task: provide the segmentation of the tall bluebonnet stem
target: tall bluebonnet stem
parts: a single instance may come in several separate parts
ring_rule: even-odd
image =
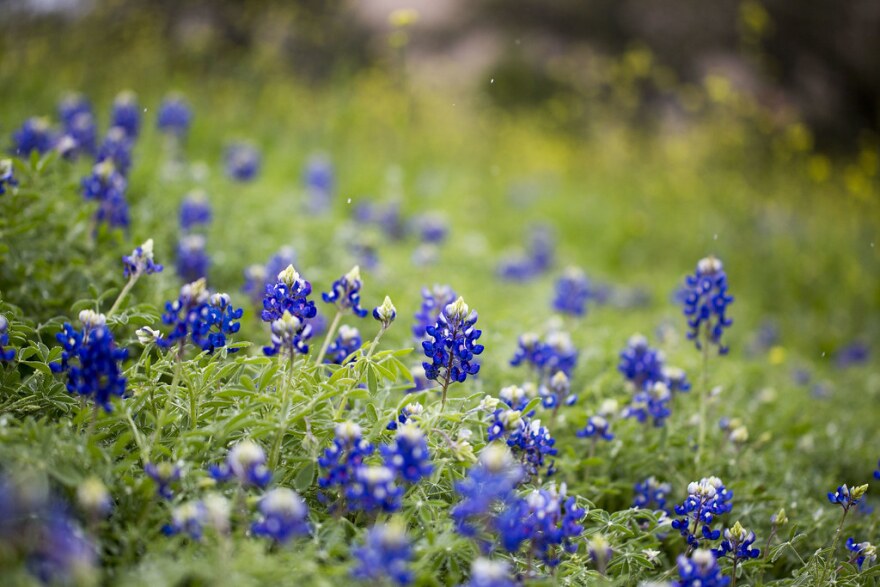
[[[687,540],[688,545],[693,549],[700,547],[700,540],[714,541],[720,538],[721,534],[720,530],[712,530],[710,526],[715,517],[729,512],[732,508],[733,493],[725,487],[722,481],[716,477],[708,477],[688,485],[688,497],[679,505],[674,506],[675,514],[685,517],[672,521],[672,527],[680,532]]]
[[[720,260],[712,256],[701,259],[698,263],[695,274],[686,276],[683,303],[683,311],[690,329],[688,336],[703,353],[703,379],[700,391],[699,410],[700,415],[696,461],[697,467],[701,463],[706,436],[707,412],[709,346],[714,345],[718,347],[719,354],[727,354],[728,348],[720,342],[723,331],[732,325],[732,320],[726,314],[727,308],[734,299],[728,292],[727,277]]]
[[[152,239],[149,239],[140,246],[135,248],[131,255],[123,256],[122,259],[124,277],[129,278],[113,305],[107,313],[108,317],[112,315],[117,309],[136,282],[141,276],[160,272],[164,269],[162,265],[154,262],[154,244]]]
[[[412,582],[413,574],[409,568],[409,564],[412,557],[411,546],[403,525],[398,521],[393,521],[387,524],[376,525],[367,532],[366,540],[364,544],[353,549],[352,554],[357,561],[357,565],[352,572],[354,578],[374,584],[383,584],[386,580],[397,585],[407,585]]]
[[[322,293],[323,302],[336,306],[337,312],[328,330],[320,351],[315,362],[321,363],[343,315],[349,312],[359,317],[367,316],[367,311],[360,307],[360,291],[363,284],[361,279],[359,267],[355,266],[349,272],[338,279],[332,285],[331,292]]]
[[[482,332],[474,328],[478,318],[477,311],[472,311],[460,296],[455,302],[446,306],[434,326],[429,327],[425,332],[434,340],[422,342],[424,353],[432,362],[423,362],[426,378],[440,382],[442,394],[442,406],[445,406],[448,386],[453,381],[464,382],[469,375],[475,375],[479,370],[479,364],[475,360],[475,356],[483,353],[484,347],[476,342]]]
[[[867,484],[855,487],[850,487],[845,484],[838,487],[834,493],[829,492],[827,496],[830,503],[839,505],[842,510],[842,515],[833,539],[829,557],[825,564],[822,576],[822,585],[830,572],[832,565],[832,560],[836,558],[837,549],[842,535],[845,522],[849,511],[861,503],[864,499],[869,487]]]
[[[724,532],[720,548],[714,551],[717,558],[728,557],[732,560],[732,569],[731,574],[733,587],[735,587],[737,579],[737,566],[740,561],[756,558],[760,555],[760,550],[752,547],[756,539],[754,532],[748,531],[737,521],[732,528],[726,529]]]

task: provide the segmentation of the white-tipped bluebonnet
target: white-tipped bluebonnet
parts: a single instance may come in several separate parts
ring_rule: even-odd
[[[82,481],[77,488],[77,503],[90,517],[99,517],[107,515],[112,508],[112,499],[109,492],[103,482],[98,477],[89,477]]]
[[[178,136],[184,136],[191,125],[192,115],[191,109],[182,97],[174,95],[170,95],[165,98],[159,108],[157,124],[160,131]]]
[[[555,287],[555,294],[552,305],[555,310],[562,313],[577,316],[585,315],[587,301],[590,296],[590,290],[588,281],[585,275],[579,268],[568,268],[557,281]]]
[[[358,329],[347,325],[343,325],[339,328],[337,338],[329,345],[325,359],[325,363],[336,364],[341,365],[347,357],[361,348],[363,341]]]
[[[397,312],[389,296],[386,296],[382,304],[374,308],[372,312],[373,318],[382,324],[382,328],[387,330],[396,318]]]
[[[7,189],[18,186],[18,182],[14,175],[14,169],[12,160],[8,159],[0,159],[0,196],[6,193]]]
[[[308,522],[308,507],[299,495],[291,489],[285,488],[275,488],[266,493],[260,500],[258,508],[262,515],[261,519],[252,525],[252,530],[255,535],[269,538],[278,543],[285,543],[297,536],[306,535],[311,531]]]
[[[432,472],[431,457],[424,433],[414,424],[406,423],[398,428],[394,439],[390,444],[381,446],[380,450],[386,465],[394,470],[400,478],[409,483],[417,483],[421,478],[429,476]]]
[[[726,529],[723,534],[723,539],[719,548],[714,551],[717,558],[728,556],[735,561],[757,558],[760,554],[760,550],[752,547],[756,539],[755,533],[747,530],[737,521],[732,528]]]
[[[671,514],[671,511],[667,507],[667,498],[671,488],[671,484],[658,481],[655,477],[651,476],[642,481],[634,485],[634,494],[632,507],[642,509],[646,509],[654,511],[662,511]]]
[[[94,584],[97,579],[98,553],[97,548],[78,525],[62,507],[56,506],[43,514],[46,518],[41,527],[37,529],[38,534],[36,547],[30,554],[28,565],[31,571],[45,584],[57,585],[62,584]]]
[[[292,265],[288,266],[278,274],[276,280],[266,286],[263,301],[263,309],[261,313],[261,320],[271,322],[282,317],[284,312],[288,312],[303,321],[316,317],[317,312],[314,302],[308,299],[312,290],[311,283],[302,278]]]
[[[691,482],[688,486],[688,496],[682,504],[673,506],[676,514],[685,517],[672,521],[672,527],[680,532],[692,548],[699,548],[701,540],[717,540],[721,535],[721,530],[712,530],[710,526],[716,516],[722,515],[731,511],[733,493],[727,489],[719,478],[715,477],[702,478],[699,482]]]
[[[570,406],[575,404],[578,398],[577,394],[572,392],[570,380],[563,371],[558,371],[545,383],[540,386],[538,392],[542,399],[543,406],[547,408],[557,409],[563,405]]]
[[[96,200],[99,204],[95,217],[98,223],[105,223],[110,227],[127,227],[130,222],[128,206],[125,196],[125,192],[127,185],[125,178],[116,168],[111,160],[106,160],[98,163],[93,167],[92,174],[81,181],[82,193],[87,200]]]
[[[352,479],[342,488],[347,508],[351,511],[359,511],[372,512],[379,511],[388,513],[400,510],[403,489],[396,485],[396,478],[395,471],[389,467],[378,465],[362,465],[354,469]]]
[[[265,487],[272,478],[272,471],[267,468],[267,456],[261,446],[251,440],[243,440],[229,450],[225,463],[218,465],[212,465],[209,469],[210,475],[218,481],[236,480],[243,486]]]
[[[353,557],[358,561],[352,572],[353,578],[378,584],[388,580],[397,585],[409,585],[414,578],[409,566],[412,555],[410,543],[403,526],[400,522],[393,521],[387,524],[376,525],[367,532],[365,543],[360,546],[356,546],[352,551]]]
[[[307,355],[309,347],[305,342],[311,337],[311,327],[286,310],[280,319],[271,322],[271,340],[272,346],[265,346],[263,350],[265,355],[272,356],[281,353],[293,359],[296,353]]]
[[[608,564],[613,556],[613,550],[610,544],[603,534],[594,534],[587,543],[587,549],[591,559],[595,565],[599,574],[604,575]]]
[[[422,288],[422,303],[419,310],[415,315],[415,322],[413,326],[413,334],[417,342],[421,342],[427,338],[427,329],[437,323],[437,321],[444,308],[455,301],[457,296],[450,286],[446,285],[435,285],[431,288]]]
[[[155,263],[154,258],[154,246],[153,239],[149,239],[140,246],[135,248],[131,255],[123,256],[122,260],[124,268],[124,276],[128,278],[132,277],[157,273],[163,271],[163,265]]]
[[[515,386],[507,386],[501,389],[498,394],[498,398],[508,406],[511,410],[521,411],[525,408],[534,395],[534,387],[531,388],[532,392],[531,396],[527,388]],[[531,412],[525,416],[531,416],[535,412]]]
[[[859,505],[863,500],[868,488],[868,484],[850,488],[845,484],[838,487],[837,491],[833,493],[829,492],[827,495],[829,500],[832,504],[838,504],[846,511],[855,506]]]
[[[671,393],[682,393],[690,391],[691,385],[684,370],[677,367],[667,366],[662,367],[662,375]]]
[[[234,180],[244,182],[253,180],[258,174],[260,169],[261,159],[259,151],[252,145],[244,143],[234,143],[227,147],[225,153],[225,162],[227,175]]]
[[[467,477],[455,484],[455,489],[462,500],[452,509],[451,514],[457,531],[465,536],[474,537],[481,531],[481,524],[486,515],[490,513],[497,504],[511,502],[515,497],[514,489],[523,480],[524,472],[522,468],[514,459],[512,454],[505,446],[493,443],[486,446],[481,453],[478,461],[469,471]]]
[[[448,222],[442,214],[428,212],[417,217],[413,221],[414,228],[419,237],[422,242],[435,244],[442,243],[447,237],[449,230]]]
[[[686,276],[683,309],[690,331],[687,338],[694,340],[698,350],[705,343],[717,345],[720,354],[726,354],[728,347],[720,343],[723,331],[732,325],[732,320],[727,315],[727,309],[734,299],[728,292],[727,277],[721,261],[714,257],[707,257],[699,261],[694,275]],[[703,335],[706,340],[700,340]]]
[[[492,560],[481,557],[474,560],[471,567],[471,573],[468,582],[464,583],[461,587],[517,587],[518,583],[514,581],[510,573],[510,568],[508,562],[501,560]]]
[[[539,382],[545,382],[559,371],[563,373],[570,378],[577,364],[578,351],[574,346],[568,333],[560,331],[553,331],[543,340],[535,333],[527,333],[519,337],[517,350],[510,362],[513,367],[526,364],[534,370],[539,377]]]
[[[613,440],[614,436],[610,429],[610,423],[605,417],[598,415],[594,415],[589,418],[585,427],[575,433],[578,437],[591,438],[595,440],[601,439],[607,441]]]
[[[869,542],[855,542],[855,538],[849,537],[846,543],[846,547],[850,552],[854,553],[851,558],[851,562],[855,562],[860,572],[866,563],[871,566],[877,557],[877,548]]]
[[[454,303],[447,305],[439,316],[436,324],[426,329],[426,333],[433,339],[422,343],[424,353],[432,362],[422,362],[427,379],[440,382],[443,387],[445,401],[445,390],[450,382],[464,382],[468,376],[477,374],[480,366],[474,358],[483,352],[484,346],[475,342],[481,337],[481,331],[474,327],[478,317],[476,310],[472,311],[460,296]]]
[[[360,426],[353,422],[349,421],[337,424],[333,444],[324,451],[323,455],[318,458],[318,465],[326,471],[318,479],[318,486],[325,491],[337,491],[336,497],[344,497],[346,491],[355,481],[357,471],[364,467],[364,459],[375,452],[374,446],[363,438]],[[321,498],[326,499],[333,497],[325,494]]]
[[[243,314],[243,310],[234,308],[231,304],[229,296],[225,294],[209,295],[203,278],[182,287],[178,300],[166,302],[166,310],[162,317],[164,323],[172,327],[171,331],[156,341],[160,347],[167,349],[175,345],[182,347],[188,337],[205,352],[212,353],[218,348],[226,346],[227,336],[236,333],[240,327],[239,320]],[[239,349],[229,349],[229,352],[235,352]]]
[[[92,114],[88,112],[79,112],[70,121],[65,123],[65,136],[71,138],[75,144],[72,150],[65,149],[61,144],[61,139],[54,145],[65,158],[74,158],[79,154],[95,155],[97,150],[97,128]]]
[[[207,515],[204,505],[199,501],[188,501],[179,505],[172,510],[172,515],[171,522],[163,527],[163,532],[167,535],[171,536],[179,534],[185,534],[195,541],[201,540]]]
[[[64,126],[69,126],[77,115],[84,114],[92,115],[92,107],[87,98],[82,94],[75,92],[67,92],[61,99],[58,104],[58,114],[61,121]]]
[[[112,127],[108,131],[98,150],[97,157],[97,161],[112,161],[116,169],[124,176],[128,176],[132,161],[132,150],[133,146],[130,138],[122,127]]]
[[[663,373],[664,365],[664,358],[663,353],[650,347],[646,338],[640,334],[636,334],[630,337],[625,348],[620,354],[620,361],[618,365],[618,371],[640,391],[656,382],[666,380]]]
[[[630,405],[624,409],[623,416],[627,418],[632,417],[643,423],[650,419],[657,428],[664,425],[666,420],[671,414],[670,403],[673,395],[664,381],[656,381],[643,390],[638,391],[634,394]]]
[[[543,475],[550,478],[555,472],[554,461],[546,462],[546,457],[556,456],[555,440],[548,429],[540,424],[540,420],[523,417],[518,411],[498,409],[493,414],[493,420],[488,429],[488,439],[492,441],[498,439],[503,439],[511,449],[514,455],[519,458],[527,479]]]
[[[730,578],[724,576],[715,556],[712,551],[704,549],[696,549],[689,558],[681,554],[677,559],[677,565],[680,579],[676,587],[727,587],[730,583]]]
[[[157,464],[153,463],[146,463],[144,466],[144,471],[156,484],[156,490],[158,495],[165,499],[169,500],[173,498],[174,494],[171,485],[180,480],[182,472],[178,464],[166,461]]]
[[[180,222],[180,226],[183,231],[190,231],[195,227],[209,224],[212,217],[212,212],[210,202],[206,193],[201,190],[195,190],[186,195],[181,203],[179,216]]]
[[[322,155],[312,155],[306,163],[303,172],[303,184],[309,197],[308,208],[314,212],[321,212],[326,210],[330,207],[335,187],[335,182],[333,166],[328,158]]]
[[[33,117],[26,120],[20,128],[13,133],[13,153],[21,157],[29,156],[32,151],[36,151],[41,155],[46,153],[53,148],[55,141],[55,136],[50,126],[48,119],[40,117]]]
[[[78,332],[70,323],[64,323],[62,331],[55,336],[63,348],[60,363],[50,363],[53,372],[67,372],[67,390],[71,393],[90,397],[107,412],[111,411],[110,399],[114,396],[123,397],[126,392],[126,379],[122,374],[120,363],[129,357],[126,349],[117,348],[111,330],[106,326],[104,316],[91,311],[84,311],[79,315],[84,328]]]
[[[206,240],[204,236],[200,234],[189,234],[184,236],[179,240],[177,249],[176,270],[181,279],[187,282],[192,282],[206,277],[210,264],[210,258],[206,249]]]
[[[122,91],[115,98],[112,106],[111,121],[111,126],[122,128],[130,139],[134,139],[139,135],[141,120],[141,114],[138,103],[136,94],[130,91]]]
[[[397,430],[399,425],[407,424],[412,417],[418,419],[424,412],[424,405],[417,403],[411,403],[404,406],[399,413],[397,419],[391,421],[386,427],[387,430]]]
[[[331,292],[322,293],[322,298],[325,303],[334,304],[338,310],[343,312],[350,311],[358,317],[365,317],[368,311],[360,307],[360,291],[363,284],[360,275],[359,267],[355,266],[353,269],[332,283]]]
[[[4,315],[0,315],[0,361],[12,361],[16,355],[15,349],[10,348],[6,348],[9,343],[9,321]]]

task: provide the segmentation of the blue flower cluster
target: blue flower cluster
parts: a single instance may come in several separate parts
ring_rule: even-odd
[[[640,422],[646,422],[650,417],[656,427],[662,426],[671,413],[671,403],[674,391],[687,392],[691,387],[683,370],[666,366],[663,353],[650,347],[646,338],[638,333],[629,338],[627,345],[621,353],[618,369],[633,386],[634,392],[631,404],[624,411],[624,417],[634,417]]]
[[[558,312],[575,316],[583,316],[586,312],[586,303],[591,294],[589,283],[585,275],[579,268],[568,268],[557,281],[555,287],[555,294],[552,306]]]
[[[398,585],[408,585],[413,581],[413,575],[409,568],[409,563],[412,557],[411,547],[404,528],[401,523],[392,523],[374,526],[367,532],[365,544],[353,548],[352,554],[357,561],[357,565],[352,572],[354,578],[370,582],[374,584],[381,584],[387,579]]]
[[[473,562],[469,581],[461,586],[464,587],[517,587],[518,583],[512,579],[508,562],[501,560],[491,560],[486,558],[480,557]]]
[[[18,185],[18,181],[14,176],[14,170],[12,161],[9,159],[0,159],[0,195],[5,194],[7,189]]]
[[[181,288],[179,297],[176,301],[166,303],[166,310],[162,317],[163,323],[173,327],[168,334],[158,339],[157,343],[162,347],[167,349],[177,344],[182,348],[188,337],[205,352],[212,353],[218,348],[226,346],[227,336],[238,332],[243,310],[232,307],[228,294],[218,294],[210,295],[206,288],[204,280],[200,279]],[[229,352],[235,352],[239,349],[229,349]]]
[[[515,254],[507,256],[499,262],[497,273],[503,279],[510,281],[527,281],[547,271],[553,265],[555,246],[555,239],[551,230],[545,226],[537,226],[532,228],[529,244],[524,254]]]
[[[368,311],[360,307],[360,292],[362,285],[362,281],[360,275],[359,267],[355,266],[351,271],[341,277],[332,284],[331,292],[327,293],[322,293],[322,298],[324,302],[336,305],[339,311],[343,312],[350,311],[358,317],[365,317]]]
[[[109,413],[112,409],[110,401],[112,396],[123,397],[126,392],[126,379],[122,374],[120,362],[128,358],[128,350],[117,348],[111,331],[106,325],[105,317],[90,310],[83,310],[79,316],[83,326],[82,330],[77,330],[69,323],[63,324],[63,331],[55,336],[63,348],[60,363],[51,363],[50,366],[55,373],[67,372],[67,389],[70,393],[92,397],[96,404]]]
[[[585,530],[580,523],[586,513],[584,509],[577,506],[575,498],[567,498],[564,483],[558,492],[553,485],[548,489],[535,490],[524,499],[526,507],[525,516],[517,521],[515,517],[511,518],[511,528],[520,527],[512,531],[515,538],[504,545],[509,552],[517,552],[518,546],[513,548],[516,537],[529,542],[529,547],[532,553],[552,568],[560,563],[560,553],[575,553],[579,547],[576,541]],[[508,511],[522,510],[521,506]]]
[[[58,108],[64,134],[57,141],[55,146],[65,158],[74,158],[80,154],[95,155],[97,130],[91,106],[86,98],[77,94],[71,94],[62,99]]]
[[[747,530],[737,521],[733,527],[725,530],[723,534],[723,539],[718,549],[714,550],[714,553],[717,558],[728,556],[736,561],[757,558],[760,554],[760,550],[752,547],[756,539],[755,533]]]
[[[856,543],[853,537],[848,537],[846,544],[846,549],[854,553],[852,558],[857,565],[858,569],[861,571],[863,566],[867,561],[870,566],[875,561],[877,556],[876,547],[869,542],[864,542]]]
[[[542,405],[546,408],[550,408],[557,410],[561,405],[572,406],[577,402],[578,395],[572,392],[570,380],[563,371],[557,371],[550,379],[539,387],[538,392],[542,399]]]
[[[160,272],[164,269],[163,265],[155,263],[154,258],[153,243],[153,239],[149,239],[141,245],[135,248],[131,255],[123,256],[122,260],[124,268],[124,276],[127,278],[135,278],[144,275],[148,275]]]
[[[131,167],[132,161],[132,151],[133,145],[131,137],[126,133],[125,129],[118,127],[111,127],[97,152],[97,162],[108,161],[112,162],[114,166],[122,175],[127,177]]]
[[[837,504],[841,506],[843,510],[847,511],[851,508],[860,504],[863,500],[868,487],[867,485],[850,488],[845,484],[838,487],[837,491],[833,493],[829,492],[827,495],[829,500],[832,504]]]
[[[111,120],[111,125],[114,127],[122,128],[131,139],[136,139],[140,131],[141,115],[136,95],[130,91],[123,91],[118,94],[114,100],[112,107]]]
[[[159,130],[174,136],[182,137],[188,130],[191,124],[192,114],[191,109],[181,96],[172,95],[165,98],[161,104],[159,110],[157,123]]]
[[[276,488],[269,491],[260,499],[258,508],[262,516],[260,520],[253,523],[252,528],[254,535],[270,538],[277,543],[286,543],[296,536],[307,535],[310,531],[308,520],[308,507],[299,495],[291,489],[285,488]]]
[[[257,264],[251,265],[244,270],[245,282],[241,290],[254,300],[254,303],[261,303],[266,287],[275,283],[280,272],[290,265],[295,265],[296,257],[294,250],[289,246],[285,246],[272,256],[265,265]]]
[[[587,422],[586,426],[582,429],[576,432],[577,437],[600,439],[607,441],[613,440],[614,436],[610,429],[610,424],[606,418],[600,415],[590,416]]]
[[[327,350],[327,354],[324,360],[325,363],[336,364],[341,365],[348,356],[360,349],[363,343],[361,336],[358,329],[347,325],[342,325],[338,331],[338,335],[334,341],[330,344]]]
[[[219,465],[212,465],[209,469],[210,476],[218,481],[236,480],[243,486],[265,487],[272,478],[272,471],[266,466],[267,458],[263,449],[253,441],[245,440],[235,445],[227,454],[226,462]]]
[[[427,379],[441,382],[444,390],[451,381],[464,382],[468,375],[475,375],[479,370],[479,365],[473,358],[483,352],[484,347],[476,342],[482,332],[474,328],[478,318],[477,312],[471,310],[460,296],[455,302],[446,306],[439,316],[436,325],[427,328],[426,333],[434,340],[422,342],[422,346],[425,354],[432,362],[422,362]]]
[[[317,312],[314,302],[308,299],[312,290],[311,283],[301,278],[292,265],[289,265],[277,275],[277,280],[266,286],[263,299],[263,309],[261,313],[261,319],[266,322],[270,322],[280,319],[286,311],[304,322],[316,316]]]
[[[416,419],[423,414],[424,410],[423,404],[411,403],[402,408],[396,420],[392,420],[386,427],[387,430],[397,430],[399,426],[405,424],[414,418]]]
[[[544,382],[560,371],[570,378],[577,364],[578,351],[574,346],[569,335],[565,332],[555,331],[546,336],[546,343],[537,334],[528,333],[519,337],[517,350],[510,362],[511,366],[526,364],[538,374],[540,382]]]
[[[732,503],[733,493],[725,487],[720,479],[716,477],[702,478],[699,482],[691,482],[688,486],[688,496],[682,504],[674,506],[675,514],[685,517],[672,521],[672,527],[680,532],[692,548],[699,548],[701,540],[717,540],[721,535],[721,530],[712,530],[710,526],[716,516],[722,515],[732,510]],[[701,528],[699,537],[697,534],[698,528]]]
[[[180,226],[183,231],[187,232],[198,226],[203,226],[210,223],[212,216],[212,209],[207,195],[204,191],[196,190],[186,195],[181,203],[179,214],[179,218]]]
[[[350,421],[337,425],[333,445],[325,450],[323,455],[318,458],[318,464],[327,472],[318,478],[318,486],[324,490],[335,490],[342,493],[341,497],[347,498],[346,494],[349,486],[356,482],[359,470],[365,467],[364,459],[374,453],[375,449],[373,445],[363,438],[360,426]]]
[[[52,131],[48,119],[37,117],[27,119],[23,124],[22,127],[13,133],[14,151],[15,154],[23,157],[29,156],[32,151],[36,151],[41,155],[46,153],[52,149],[55,143],[55,137]]]
[[[422,302],[419,310],[415,315],[415,322],[412,329],[415,340],[420,343],[428,338],[427,329],[436,324],[444,308],[455,301],[457,297],[456,293],[447,285],[435,285],[431,288],[422,288]]]
[[[676,587],[727,587],[730,583],[730,578],[723,576],[722,571],[713,552],[705,549],[696,549],[689,558],[684,555],[679,555],[677,563],[680,580]]]
[[[304,355],[308,353],[309,348],[305,341],[311,337],[312,329],[310,325],[304,323],[298,318],[286,310],[280,319],[274,320],[271,324],[271,346],[263,346],[265,356],[273,356],[281,352],[292,360],[297,352]]]
[[[125,195],[127,184],[124,176],[117,170],[112,161],[106,160],[96,164],[93,168],[91,175],[83,179],[81,184],[84,197],[88,200],[95,200],[99,204],[95,217],[97,222],[106,222],[109,227],[128,227],[130,223],[128,205]]]
[[[409,483],[415,483],[431,474],[433,470],[430,454],[424,433],[414,423],[405,423],[397,429],[395,437],[391,443],[379,448],[386,464],[394,469],[402,480]]]
[[[620,354],[620,361],[618,367],[619,372],[638,389],[643,389],[658,381],[666,381],[663,373],[664,365],[664,357],[661,351],[651,348],[646,338],[638,333],[628,339],[627,345]]]
[[[204,236],[200,234],[189,234],[182,237],[178,243],[177,252],[177,264],[176,269],[178,274],[184,281],[191,282],[201,279],[206,278],[210,264],[210,258],[206,249],[206,240]]]
[[[335,180],[333,167],[329,159],[321,155],[313,155],[306,163],[303,173],[303,183],[309,197],[309,207],[312,212],[323,212],[329,208],[334,191]]]
[[[0,361],[12,361],[16,355],[16,350],[6,347],[9,343],[9,335],[8,330],[9,324],[8,319],[4,316],[0,314]]]
[[[699,260],[694,276],[688,275],[685,281],[684,304],[684,314],[687,319],[690,330],[688,338],[694,340],[698,350],[705,343],[717,345],[720,354],[727,353],[728,347],[720,343],[724,330],[732,325],[732,320],[726,316],[727,309],[734,299],[728,292],[727,277],[720,260],[712,256]],[[704,341],[700,340],[701,335],[705,337]]]
[[[542,426],[539,420],[523,417],[519,411],[499,409],[493,413],[493,420],[490,424],[487,432],[489,442],[502,438],[511,449],[514,455],[519,457],[526,479],[539,476],[544,468],[543,475],[550,478],[556,471],[553,460],[548,465],[545,461],[546,456],[555,456],[558,452],[555,446],[555,440],[546,427]]]
[[[649,509],[655,511],[662,511],[671,514],[671,511],[667,507],[667,497],[671,489],[670,483],[662,483],[652,476],[634,485],[634,495],[632,507],[642,509]]]
[[[455,490],[461,496],[461,500],[450,512],[458,532],[466,537],[478,537],[481,531],[491,531],[490,527],[481,528],[480,524],[485,523],[487,516],[493,513],[496,507],[512,502],[516,497],[514,490],[524,477],[524,472],[521,466],[515,462],[511,453],[505,446],[493,443],[486,446],[481,453],[478,461],[468,472],[467,477],[455,484]]]
[[[158,464],[152,463],[146,463],[144,466],[144,471],[156,484],[157,494],[167,500],[171,500],[175,496],[170,486],[180,480],[182,472],[178,464],[170,462],[163,462]]]
[[[251,145],[243,143],[235,143],[227,147],[225,154],[226,172],[233,179],[237,181],[244,182],[253,180],[259,172],[261,160],[260,155],[256,148]]]

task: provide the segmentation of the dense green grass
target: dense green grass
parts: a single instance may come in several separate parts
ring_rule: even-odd
[[[475,94],[431,94],[370,72],[311,89],[269,68],[208,75],[172,75],[160,56],[128,54],[138,68],[110,58],[105,75],[90,73],[88,86],[76,83],[84,65],[59,66],[51,84],[28,69],[48,62],[40,52],[2,70],[0,130],[5,137],[28,115],[49,114],[63,89],[82,90],[104,114],[117,90],[134,88],[147,112],[131,178],[132,233],[90,235],[90,209],[77,190],[89,163],[19,164],[19,193],[0,196],[0,291],[15,347],[32,347],[26,363],[3,365],[1,451],[4,473],[35,472],[67,499],[87,475],[99,476],[114,498],[114,514],[89,526],[100,547],[101,580],[121,584],[341,584],[349,582],[350,544],[359,543],[371,520],[364,516],[332,517],[318,500],[313,460],[332,438],[334,409],[346,381],[330,384],[311,367],[295,374],[293,404],[274,484],[296,487],[309,501],[314,536],[277,549],[244,534],[259,492],[248,494],[248,514],[236,513],[232,536],[210,536],[202,543],[160,534],[171,508],[157,498],[141,466],[151,460],[182,459],[187,467],[176,500],[200,499],[208,489],[207,465],[221,461],[231,441],[251,437],[270,449],[280,428],[279,362],[260,356],[269,333],[240,289],[245,266],[263,262],[282,245],[294,246],[298,269],[320,293],[358,261],[344,244],[353,238],[377,244],[379,267],[363,271],[365,307],[392,296],[400,316],[379,347],[383,350],[412,348],[409,327],[424,285],[447,282],[479,312],[485,350],[479,377],[452,388],[450,406],[441,415],[437,393],[419,394],[437,472],[408,493],[402,511],[415,547],[414,571],[422,584],[461,583],[478,549],[454,532],[448,512],[456,500],[451,483],[467,471],[436,428],[453,437],[461,427],[472,429],[477,453],[485,443],[486,416],[468,412],[482,397],[530,376],[507,365],[521,333],[549,329],[553,281],[565,266],[580,266],[595,280],[648,290],[652,302],[634,309],[592,305],[584,319],[561,321],[581,353],[573,384],[582,397],[576,406],[540,415],[557,440],[559,481],[588,508],[584,538],[603,533],[615,549],[608,580],[621,585],[668,578],[685,545],[674,530],[664,541],[635,526],[631,485],[652,474],[672,484],[670,503],[683,501],[689,481],[716,474],[735,492],[733,512],[722,517],[725,528],[737,519],[756,532],[761,549],[770,533],[770,515],[784,506],[791,521],[780,533],[776,559],[750,563],[740,584],[823,584],[822,567],[838,568],[828,550],[840,513],[823,497],[839,485],[867,483],[877,459],[879,382],[875,364],[835,370],[834,351],[857,338],[877,347],[879,290],[877,147],[867,142],[857,157],[831,161],[812,152],[798,125],[777,123],[743,97],[711,96],[686,125],[644,130],[613,104],[594,101],[573,110],[565,102],[536,111],[496,111]],[[159,309],[181,286],[173,270],[179,201],[194,186],[208,190],[215,213],[208,237],[210,288],[229,292],[246,313],[236,340],[253,344],[238,355],[187,356],[179,382],[173,382],[173,357],[137,344],[133,326],[158,323]],[[126,365],[131,395],[90,427],[91,410],[68,395],[61,380],[38,364],[56,356],[54,333],[95,297],[106,312],[123,282],[118,258],[150,236],[166,272],[140,281],[112,326],[133,357]],[[666,429],[615,420],[616,438],[588,458],[589,442],[574,435],[605,398],[627,402],[628,393],[616,368],[618,353],[635,332],[642,332],[695,382],[695,392],[677,397]],[[723,258],[734,296],[729,356],[710,358],[709,382],[720,391],[711,401],[706,463],[696,468],[692,448],[702,357],[685,338],[685,322],[671,295],[699,258],[709,254]],[[433,265],[413,265],[414,238],[395,243],[350,219],[359,202],[399,200],[406,216],[434,210],[445,214],[452,231]],[[528,227],[535,221],[553,226],[559,244],[553,272],[525,285],[498,280],[494,268],[505,251],[524,247]],[[159,99],[169,89],[181,90],[194,106],[195,122],[186,145],[187,172],[169,179],[162,137],[152,128]],[[360,392],[350,413],[377,443],[405,397],[403,371]],[[309,215],[299,175],[306,159],[317,150],[331,156],[339,184],[330,214]],[[222,173],[222,147],[233,139],[248,139],[263,152],[263,173],[251,184],[234,184]],[[538,564],[530,584],[585,584],[601,582],[583,544],[552,573]],[[734,448],[713,423],[723,416],[742,419],[749,431],[749,442]],[[845,536],[877,541],[876,514],[849,517]],[[772,350],[753,348],[758,327],[769,318],[782,334]],[[828,397],[816,397],[791,377],[797,367],[828,388]],[[838,584],[872,584],[877,571],[837,570]],[[0,556],[0,570],[12,581],[26,581],[19,559]],[[366,341],[374,335],[373,321],[358,323]],[[517,572],[526,573],[526,557],[512,556]],[[420,361],[418,350],[400,359],[408,366]],[[659,550],[657,561],[647,560],[644,549]]]

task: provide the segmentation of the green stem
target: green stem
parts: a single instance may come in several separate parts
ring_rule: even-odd
[[[277,465],[279,457],[286,425],[287,415],[289,408],[289,390],[292,377],[295,358],[295,354],[291,354],[286,373],[282,373],[282,388],[281,392],[282,402],[282,406],[279,418],[279,426],[275,441],[272,450],[269,463],[269,468],[274,469]]]
[[[709,332],[708,325],[704,331],[702,345],[702,359],[703,357],[699,403],[699,422],[698,443],[695,463],[698,469],[701,466],[707,428],[707,409],[709,378],[708,368],[709,364]],[[700,471],[696,471],[699,476]]]
[[[738,559],[734,553],[733,561],[731,581],[731,587],[736,587],[737,577],[737,565]]]
[[[823,586],[826,585],[826,577],[830,569],[831,565],[830,565],[832,558],[836,558],[836,553],[845,522],[849,509],[850,508],[844,508],[841,520],[838,526],[833,539],[829,555],[824,564],[821,580],[817,585]]]
[[[139,273],[133,273],[112,306],[105,316],[108,318],[118,309],[124,299],[137,281],[139,277]]]
[[[142,464],[145,465],[149,462],[149,452],[144,444],[143,439],[134,421],[129,409],[125,409],[126,418],[130,426],[135,441],[139,448],[141,455]]]
[[[342,315],[342,311],[337,311],[335,316],[329,327],[319,353],[315,361],[317,365],[321,365],[326,354],[327,350],[334,335],[341,319]]]
[[[380,327],[370,346],[366,355],[363,360],[363,365],[368,365],[371,358],[377,346],[380,339],[385,331],[385,327]],[[347,398],[350,393],[356,386],[358,382],[356,382],[343,393],[340,403],[335,414],[335,419],[338,420],[341,416],[347,404]]]

